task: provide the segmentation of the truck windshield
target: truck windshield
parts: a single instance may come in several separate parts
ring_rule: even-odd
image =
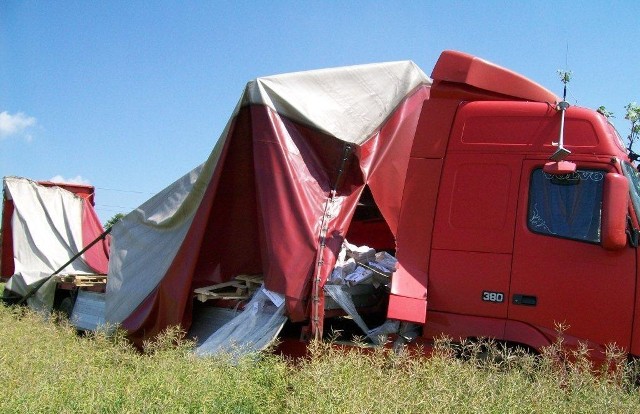
[[[630,164],[625,162],[623,165],[623,171],[625,176],[629,181],[631,200],[632,198],[633,207],[635,211],[636,217],[640,218],[640,176],[638,170]]]

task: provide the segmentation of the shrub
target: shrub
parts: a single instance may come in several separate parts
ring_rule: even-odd
[[[228,356],[197,358],[192,353],[193,345],[179,328],[170,328],[139,351],[131,346],[121,330],[108,335],[105,331],[80,335],[62,319],[43,316],[27,309],[0,306],[0,321],[4,332],[0,355],[3,367],[0,374],[5,393],[0,401],[0,412],[201,412],[230,413],[370,413],[427,412],[450,413],[557,413],[640,412],[640,400],[636,384],[638,368],[614,347],[610,348],[606,367],[595,368],[589,361],[584,349],[569,351],[560,342],[538,356],[489,341],[469,342],[455,345],[445,338],[437,341],[429,358],[417,357],[409,352],[396,353],[386,348],[341,347],[329,342],[311,342],[308,357],[294,362],[270,353],[254,354],[239,359]]]

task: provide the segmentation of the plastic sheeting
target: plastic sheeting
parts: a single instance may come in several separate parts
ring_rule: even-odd
[[[343,285],[330,285],[328,284],[324,286],[324,291],[347,313],[364,333],[367,334],[370,330],[359,314],[357,310],[347,286]]]
[[[225,353],[237,357],[263,350],[275,339],[286,321],[284,299],[274,292],[270,292],[262,287],[257,291],[241,313],[216,331],[195,350],[196,355],[203,356]]]
[[[396,270],[397,260],[387,252],[377,252],[370,247],[353,245],[345,240],[339,253],[336,264],[328,284],[324,285],[324,290],[352,319],[367,337],[377,344],[384,344],[389,334],[397,332],[400,326],[400,321],[394,320],[388,320],[380,326],[370,329],[359,314],[352,293],[358,293],[359,288],[371,285],[377,288],[382,284],[389,285],[389,277]],[[380,279],[376,280],[369,278],[375,274]],[[365,270],[369,277],[363,277]]]
[[[60,187],[46,187],[27,179],[15,177],[4,177],[5,199],[14,205],[11,220],[11,237],[13,242],[14,272],[4,289],[23,296],[30,292],[34,286],[52,274],[101,234],[103,230],[98,221],[90,202]],[[106,273],[107,261],[106,251],[102,243],[98,243],[87,252],[64,268],[59,274],[87,274]],[[49,279],[27,303],[34,308],[50,309],[53,304],[55,285],[54,281]]]
[[[100,329],[107,329],[104,317],[105,297],[104,293],[102,293],[79,290],[77,296],[70,318],[71,324],[77,328],[83,330],[89,330],[94,331]]]

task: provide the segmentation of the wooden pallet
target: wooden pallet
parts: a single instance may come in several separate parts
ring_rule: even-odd
[[[62,283],[66,283],[71,284],[77,287],[91,287],[101,285],[105,285],[107,282],[107,275],[103,274],[96,274],[92,275],[56,275],[55,277],[57,282]]]
[[[259,288],[263,282],[263,275],[238,275],[233,280],[226,282],[200,288],[195,289],[194,293],[197,299],[202,302],[213,299],[236,300],[243,300],[249,298],[253,292]]]

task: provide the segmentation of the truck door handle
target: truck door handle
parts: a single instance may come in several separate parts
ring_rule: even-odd
[[[537,305],[537,297],[535,296],[519,294],[515,294],[514,293],[512,302],[514,305],[535,306]]]

